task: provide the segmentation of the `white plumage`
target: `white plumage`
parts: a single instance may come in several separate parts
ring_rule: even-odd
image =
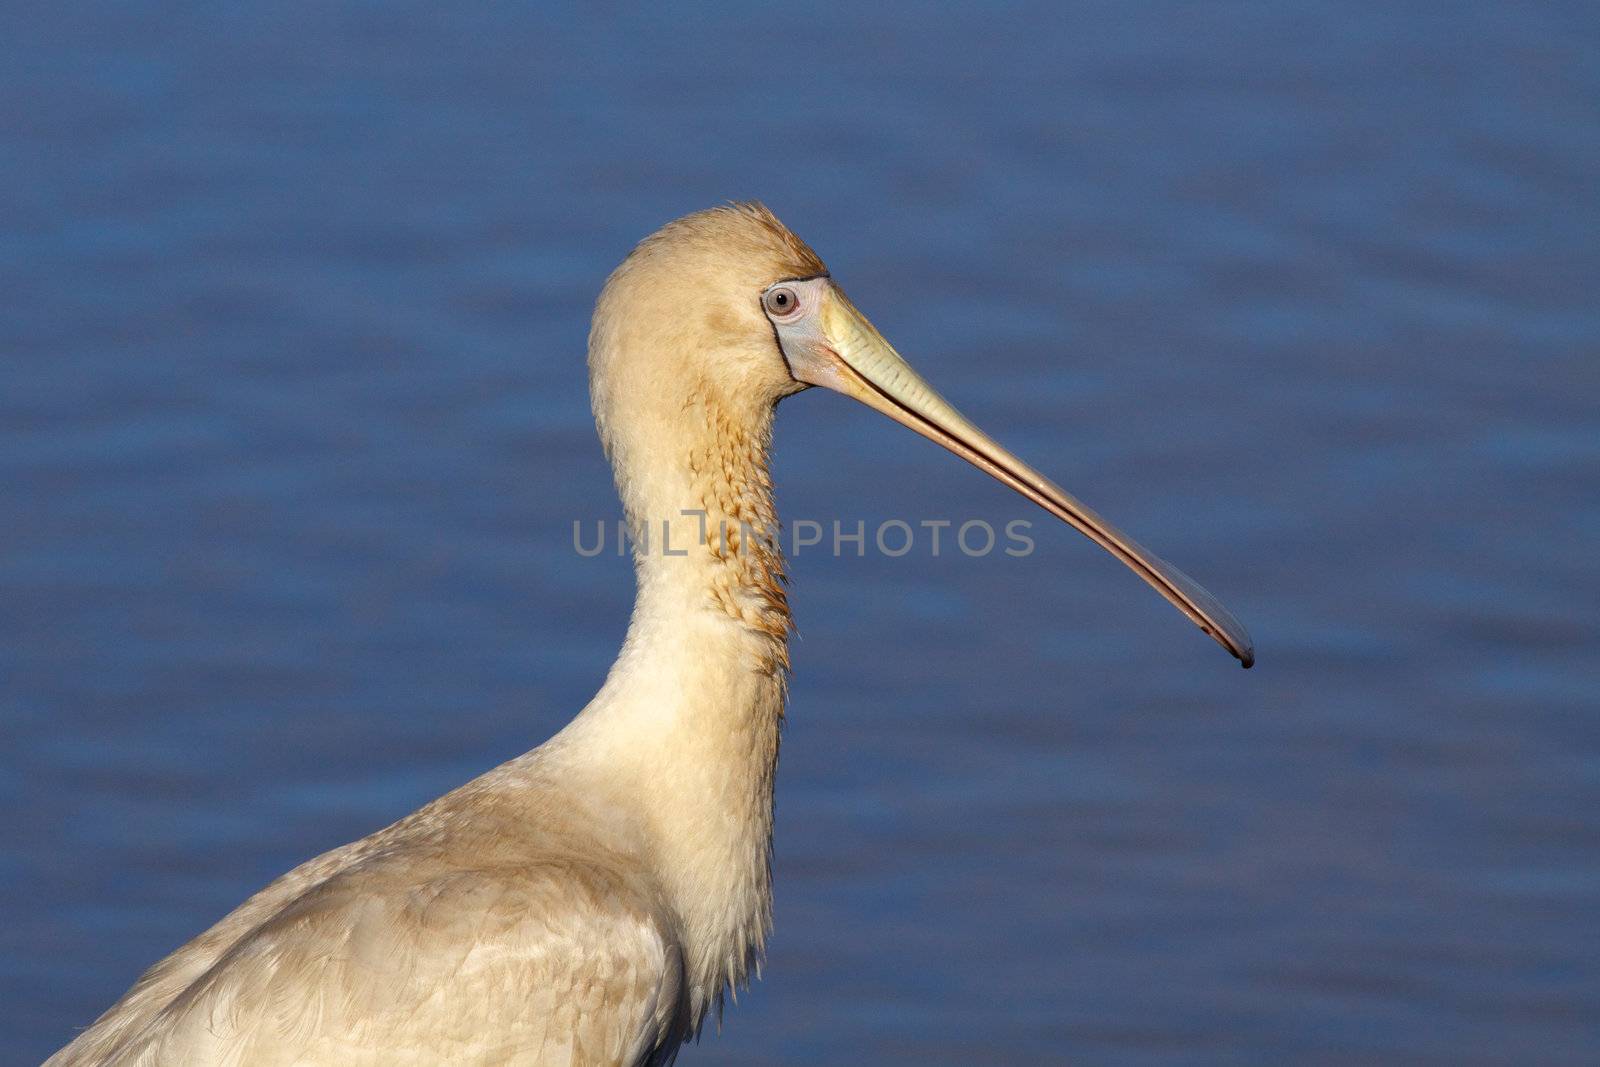
[[[151,969],[115,1006],[48,1062],[49,1067],[185,1065],[643,1065],[669,1063],[727,990],[747,981],[769,928],[772,797],[787,672],[789,619],[767,461],[775,405],[813,383],[852,395],[962,455],[1106,546],[1249,666],[1249,638],[1218,603],[972,427],[910,370],[833,284],[820,260],[762,206],[732,205],[677,220],[641,244],[608,281],[596,310],[589,352],[593,407],[630,524],[650,528],[650,550],[636,553],[638,596],[625,645],[598,695],[558,736],[386,828],[296,867]]]

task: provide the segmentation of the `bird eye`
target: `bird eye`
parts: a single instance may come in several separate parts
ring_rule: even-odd
[[[765,295],[764,300],[765,306],[769,314],[780,317],[787,316],[793,313],[799,306],[798,294],[792,289],[787,287],[780,287],[769,290]]]

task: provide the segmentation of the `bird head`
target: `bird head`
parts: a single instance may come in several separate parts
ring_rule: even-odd
[[[691,397],[713,397],[715,409],[763,426],[777,400],[811,386],[820,386],[861,402],[970,462],[1080,532],[1119,559],[1248,668],[1254,660],[1252,641],[1244,628],[1206,589],[1143,547],[989,437],[954,408],[909,365],[849,299],[816,254],[761,204],[743,203],[700,212],[672,222],[641,243],[609,279],[598,304],[590,342],[591,385],[597,420],[608,449],[622,448],[649,411],[659,420],[682,419]],[[630,413],[626,428],[614,415],[624,408]]]

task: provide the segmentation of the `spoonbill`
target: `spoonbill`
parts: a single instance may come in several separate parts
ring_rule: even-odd
[[[725,994],[747,983],[769,929],[773,789],[788,669],[789,615],[768,460],[775,404],[810,386],[823,386],[865,403],[981,468],[1111,552],[1248,667],[1254,656],[1247,632],[1213,597],[987,437],[926,384],[846,297],[818,256],[761,204],[740,202],[679,218],[640,243],[604,284],[587,344],[593,412],[630,525],[662,530],[655,552],[636,537],[637,598],[621,653],[594,699],[552,739],[364,838],[302,863],[147,971],[115,1005],[48,1061],[48,1067],[183,1065],[656,1065],[670,1063]]]

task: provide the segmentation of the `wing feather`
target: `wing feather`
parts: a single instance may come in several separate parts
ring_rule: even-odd
[[[240,1065],[521,1064],[578,1067],[667,1063],[690,1030],[681,953],[662,908],[619,869],[561,856],[497,867],[437,870],[420,876],[415,855],[393,860],[370,856],[295,896],[222,951],[178,992],[99,1056],[73,1059],[71,1045],[56,1063]]]

